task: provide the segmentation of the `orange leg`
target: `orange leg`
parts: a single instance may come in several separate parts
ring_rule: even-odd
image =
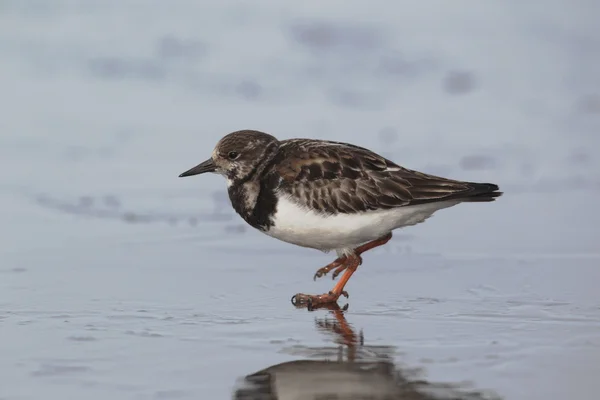
[[[310,308],[327,303],[331,303],[336,302],[341,295],[348,297],[348,293],[344,290],[345,286],[362,261],[361,254],[369,250],[387,243],[393,235],[391,233],[383,237],[355,248],[354,253],[344,257],[339,258],[324,268],[329,268],[325,273],[336,267],[334,277],[343,271],[344,273],[338,282],[329,293],[320,295],[310,295],[299,293],[292,297],[292,303],[297,306],[302,306],[306,305]],[[324,274],[319,275],[319,270],[315,276],[321,276]]]
[[[346,271],[340,280],[333,289],[329,293],[320,295],[310,295],[299,293],[292,297],[292,303],[296,306],[306,306],[310,309],[323,304],[336,302],[341,294],[348,298],[348,293],[343,290],[345,285],[362,261],[359,255],[350,255],[345,257],[344,264],[346,267]]]
[[[346,269],[346,264],[344,263],[346,256],[335,259],[336,260],[326,266],[321,268],[316,272],[314,276],[314,280],[323,276],[328,275],[326,274],[335,268],[335,270],[332,275],[332,279],[334,279],[342,272]],[[383,237],[370,242],[364,244],[354,249],[355,254],[359,256],[363,253],[376,247],[386,244],[392,237],[392,233],[390,233]]]

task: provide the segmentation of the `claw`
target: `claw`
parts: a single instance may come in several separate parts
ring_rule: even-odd
[[[347,268],[345,265],[341,265],[341,266],[334,270],[333,274],[332,275],[332,280],[335,280],[336,277]]]
[[[319,269],[314,275],[313,279],[315,282],[317,278],[322,278],[320,277],[326,276],[328,271],[323,271],[323,269]]]

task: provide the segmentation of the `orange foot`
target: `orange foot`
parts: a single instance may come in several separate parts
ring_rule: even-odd
[[[292,297],[292,302],[294,306],[299,307],[306,307],[309,309],[314,309],[318,308],[325,307],[332,304],[337,304],[337,301],[341,295],[342,295],[348,298],[348,294],[345,290],[340,293],[335,293],[331,290],[329,293],[320,295],[311,295],[300,293],[297,294]]]
[[[317,280],[316,279],[327,275],[332,269],[336,268],[332,279],[336,279],[335,278],[339,273],[340,272],[336,273],[338,269],[343,267],[345,269],[344,263],[346,259],[346,255],[338,258],[331,263],[317,270],[313,278],[313,280]]]
[[[292,297],[292,303],[297,307],[303,307],[305,306],[310,309],[313,309],[324,304],[337,302],[337,301],[341,295],[348,297],[348,293],[344,289],[345,285],[362,261],[359,255],[352,254],[344,258],[343,265],[346,270],[341,279],[329,293],[321,295],[310,295],[299,293]]]

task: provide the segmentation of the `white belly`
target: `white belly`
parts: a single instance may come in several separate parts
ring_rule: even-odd
[[[274,224],[266,234],[286,242],[301,246],[324,250],[346,250],[379,238],[398,228],[417,224],[426,220],[437,210],[458,204],[458,201],[450,201],[403,207],[386,210],[365,212],[354,214],[345,214],[329,215],[318,213],[298,205],[285,196],[279,199],[274,217]]]

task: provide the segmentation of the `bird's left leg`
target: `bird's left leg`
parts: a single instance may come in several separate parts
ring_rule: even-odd
[[[315,279],[325,275],[330,271],[335,268],[331,278],[334,279],[342,272],[346,269],[346,265],[341,257],[335,260],[335,261],[320,269],[317,272],[314,276],[314,281]],[[374,248],[381,246],[387,243],[392,237],[392,232],[380,238],[364,244],[354,249],[354,253],[359,256],[363,253]]]
[[[343,266],[346,259],[346,256],[341,256],[343,257],[339,257],[335,260],[329,264],[317,270],[313,278],[315,280],[320,277],[324,276],[330,271],[335,268],[339,268],[341,264]]]

